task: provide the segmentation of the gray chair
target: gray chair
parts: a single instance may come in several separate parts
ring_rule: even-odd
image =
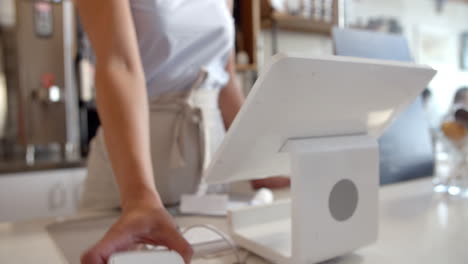
[[[428,122],[424,110],[421,96],[411,104],[411,106],[396,119],[379,140],[380,148],[380,176],[381,184],[386,184],[423,177],[431,176],[434,172],[434,159],[432,141]],[[398,61],[413,61],[406,39],[403,36],[399,35],[348,29],[344,29],[334,28],[333,33],[335,55],[369,58]]]

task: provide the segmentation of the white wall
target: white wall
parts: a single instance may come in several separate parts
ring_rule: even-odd
[[[430,106],[434,119],[432,123],[437,123],[440,118],[447,110],[451,102],[454,91],[462,85],[468,85],[468,72],[461,72],[459,68],[460,48],[460,33],[468,30],[468,5],[459,3],[448,3],[441,14],[436,12],[435,0],[353,0],[348,11],[348,23],[353,24],[360,20],[365,22],[371,17],[393,17],[398,19],[404,28],[404,33],[408,40],[414,56],[417,62],[431,65],[439,70],[439,73],[430,86],[433,93],[433,102]],[[332,54],[332,43],[329,37],[312,34],[280,31],[279,38],[279,51],[296,53],[304,55]],[[445,53],[451,58],[449,63],[444,65],[438,65],[425,60],[420,54],[421,36],[425,31],[448,38],[448,47]],[[266,62],[271,55],[271,34],[268,30],[262,33],[260,47],[261,49],[259,63]]]

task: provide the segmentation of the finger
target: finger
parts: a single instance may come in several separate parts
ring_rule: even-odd
[[[270,189],[271,188],[282,188],[286,187],[290,185],[290,180],[289,178],[281,177],[275,177],[277,178],[272,178],[271,183]]]
[[[175,231],[170,233],[163,239],[162,243],[169,249],[177,252],[183,258],[185,263],[189,264],[193,255],[193,250],[191,246],[184,238],[179,232]]]
[[[124,231],[121,232],[111,228],[107,234],[94,246],[82,257],[82,264],[105,264],[113,253],[123,251],[135,245],[134,241],[129,233]]]
[[[105,262],[96,251],[92,250],[88,250],[85,254],[82,255],[81,260],[81,264],[105,264]]]

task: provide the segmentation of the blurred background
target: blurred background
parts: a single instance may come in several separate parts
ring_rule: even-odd
[[[17,218],[29,215],[60,215],[75,209],[84,175],[89,143],[99,125],[94,96],[94,84],[93,51],[83,30],[71,0],[0,0],[0,192],[5,201],[13,199],[8,190],[32,192],[23,185],[25,181],[39,183],[34,186],[38,199],[44,196],[47,209],[21,214]],[[337,52],[332,34],[333,28],[362,30],[400,37],[406,41],[410,60],[431,66],[438,70],[436,78],[432,81],[422,97],[425,123],[414,130],[417,136],[421,130],[429,131],[431,138],[423,148],[430,149],[431,161],[424,163],[431,169],[418,174],[390,176],[381,179],[383,184],[421,176],[433,176],[432,170],[437,164],[437,151],[443,152],[442,148],[437,148],[437,133],[442,121],[451,109],[455,92],[468,84],[468,1],[457,0],[241,0],[235,3],[236,40],[238,76],[246,93],[248,93],[259,73],[272,55],[283,52],[307,56],[333,55]],[[396,51],[390,46],[379,51],[382,57],[392,57]],[[68,168],[67,173],[55,174],[49,171]],[[7,205],[0,202],[0,212]],[[397,134],[402,135],[401,129]]]

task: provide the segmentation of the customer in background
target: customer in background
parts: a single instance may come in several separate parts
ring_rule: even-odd
[[[453,101],[453,105],[462,105],[466,107],[468,107],[468,87],[460,87],[455,93]]]
[[[92,143],[88,167],[88,173],[82,204],[84,208],[99,209],[122,208],[122,215],[103,238],[82,257],[82,264],[105,263],[114,252],[130,249],[140,244],[162,245],[181,254],[188,264],[192,254],[192,248],[179,233],[163,204],[177,204],[181,194],[195,191],[200,181],[200,176],[223,137],[225,129],[230,126],[241,106],[244,98],[235,79],[235,66],[233,48],[234,29],[231,14],[232,2],[221,0],[75,0],[80,16],[96,55],[96,93],[98,109],[102,123],[102,128]],[[289,179],[275,178],[253,182],[254,187],[281,187],[289,184]]]

